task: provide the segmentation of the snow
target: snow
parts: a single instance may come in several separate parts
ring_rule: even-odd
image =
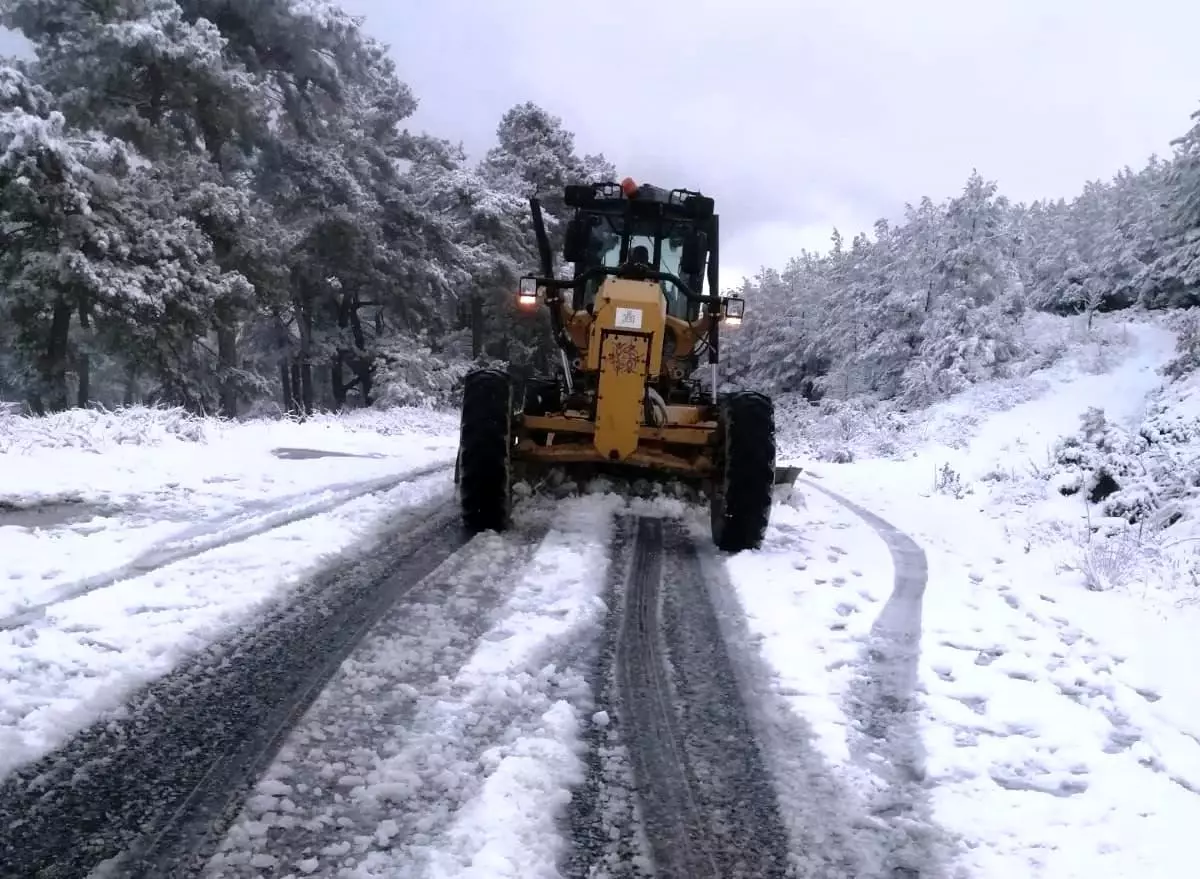
[[[918,772],[936,829],[960,875],[974,877],[1164,877],[1186,875],[1191,830],[1200,819],[1200,685],[1193,671],[1200,657],[1194,636],[1200,611],[1164,588],[1164,572],[1138,568],[1122,590],[1088,591],[1082,567],[1089,513],[1080,497],[1062,497],[1038,474],[1058,438],[1079,432],[1080,417],[1091,406],[1103,407],[1109,421],[1135,431],[1164,379],[1157,370],[1173,356],[1173,335],[1153,323],[1131,323],[1120,330],[1127,335],[1124,358],[1081,369],[1079,359],[1059,363],[1022,381],[981,385],[930,410],[920,439],[895,442],[891,457],[832,464],[795,459],[814,483],[847,497],[899,527],[922,547],[928,564],[913,698],[923,752]],[[863,811],[886,782],[887,770],[855,765],[850,755],[860,730],[849,693],[869,656],[870,630],[891,590],[894,570],[881,537],[823,493],[801,484],[802,508],[777,506],[765,548],[726,562],[761,653],[777,676],[776,689],[811,725],[822,756],[855,791]]]
[[[1080,494],[1062,496],[1054,454],[1089,409],[1100,406],[1115,430],[1177,430],[1179,453],[1193,461],[1200,378],[1167,385],[1159,368],[1174,357],[1174,335],[1156,321],[1099,317],[1095,333],[1029,374],[977,386],[922,413],[839,414],[850,464],[825,461],[829,433],[780,461],[804,467],[803,480],[775,506],[764,548],[723,559],[729,594],[713,596],[741,668],[752,655],[767,671],[750,707],[798,859],[816,864],[841,844],[855,848],[861,876],[898,865],[954,877],[1171,877],[1188,874],[1189,835],[1200,817],[1200,658],[1193,538],[1200,533],[1200,508],[1185,497],[1183,518],[1160,535],[1101,520]],[[571,845],[565,817],[584,772],[584,745],[594,727],[613,735],[621,725],[595,704],[588,678],[608,609],[602,601],[614,512],[701,518],[684,499],[624,500],[600,490],[557,501],[535,498],[520,505],[514,531],[481,536],[403,597],[344,662],[259,782],[207,872],[211,876],[557,876]],[[0,605],[0,773],[49,749],[132,691],[283,596],[322,562],[375,533],[391,512],[432,502],[448,489],[454,451],[454,416],[414,410],[354,418],[226,424],[137,409],[128,413],[70,413],[51,421],[0,417],[0,550],[6,578]],[[799,412],[794,440],[815,423]],[[305,448],[346,455],[310,458]]]
[[[399,411],[372,420],[320,419],[303,425],[284,421],[231,424],[187,418],[172,412],[134,410],[121,413],[71,412],[48,419],[0,418],[0,502],[0,558],[5,559],[0,597],[0,775],[52,749],[103,712],[117,707],[136,687],[167,673],[186,657],[223,636],[351,546],[370,539],[397,510],[422,505],[448,493],[455,444],[444,428],[445,417]],[[273,453],[289,447],[368,457],[281,457]]]
[[[478,536],[453,565],[428,579],[412,602],[396,608],[351,655],[288,740],[209,867],[210,876],[251,876],[258,858],[269,858],[284,869],[359,877],[422,875],[433,877],[552,877],[567,845],[559,826],[573,786],[583,779],[581,731],[589,715],[590,693],[584,673],[592,657],[588,649],[608,610],[600,600],[617,497],[601,494],[574,498],[551,508],[534,504],[522,509],[515,533]],[[554,522],[540,541],[530,539],[548,519]]]
[[[737,555],[726,563],[753,632],[763,638],[762,653],[779,676],[778,684],[797,714],[809,723],[826,756],[843,765],[849,761],[845,714],[839,707],[854,673],[854,661],[874,621],[874,614],[892,591],[892,564],[886,545],[865,523],[827,497],[811,491],[800,510],[785,504],[774,507],[768,540],[762,551]]]

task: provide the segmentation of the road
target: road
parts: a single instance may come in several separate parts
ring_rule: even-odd
[[[451,771],[429,772],[387,800],[342,795],[328,780],[331,765],[355,779],[386,759],[416,766],[475,767],[507,731],[537,724],[544,705],[536,700],[482,703],[431,726],[418,709],[436,704],[477,647],[553,526],[552,519],[536,520],[508,535],[464,536],[451,505],[443,501],[412,511],[379,553],[333,568],[250,625],[144,689],[119,713],[81,732],[62,748],[0,781],[0,860],[5,876],[77,877],[340,875],[378,854],[403,876],[429,870],[431,845],[473,790]],[[584,730],[585,772],[564,812],[562,871],[574,877],[754,877],[870,875],[935,879],[931,841],[916,828],[929,824],[920,793],[920,757],[912,701],[926,570],[921,548],[888,523],[838,497],[877,531],[892,551],[897,580],[863,657],[862,685],[852,695],[855,759],[885,766],[887,808],[911,818],[863,831],[861,817],[838,813],[826,771],[805,751],[798,720],[770,705],[720,557],[680,519],[617,512],[600,593],[607,611],[589,638],[566,638],[538,660],[560,676],[544,685],[593,720]],[[288,820],[256,834],[255,787],[271,766],[289,779]],[[370,670],[368,691],[334,677],[348,662]],[[796,796],[828,799],[796,810]],[[353,856],[330,842],[357,839]],[[863,872],[881,862],[888,873]],[[865,860],[864,844],[878,851]]]

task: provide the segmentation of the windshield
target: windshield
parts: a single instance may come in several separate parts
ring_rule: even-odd
[[[614,218],[605,218],[602,222],[592,227],[589,265],[619,266],[622,246],[622,237],[615,227]],[[682,256],[682,240],[680,236],[674,236],[679,240],[672,242],[671,237],[664,237],[661,241],[660,257],[654,269],[679,276]],[[667,312],[671,316],[686,320],[690,319],[690,304],[674,283],[660,282],[666,298]],[[634,234],[629,237],[627,253],[639,245],[645,247],[650,256],[650,262],[654,265],[655,236],[647,234]],[[587,283],[585,293],[585,306],[593,303],[601,282],[598,278]]]

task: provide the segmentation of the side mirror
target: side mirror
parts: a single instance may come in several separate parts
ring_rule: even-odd
[[[707,241],[703,233],[699,232],[690,232],[684,239],[680,262],[680,272],[686,276],[692,276],[700,274],[704,267],[704,255]]]
[[[723,298],[723,316],[726,322],[732,326],[737,326],[741,324],[744,315],[745,301],[741,296],[731,296]]]
[[[585,218],[577,217],[569,221],[566,228],[563,252],[563,257],[566,262],[577,263],[586,261],[586,252],[589,235],[589,227]]]

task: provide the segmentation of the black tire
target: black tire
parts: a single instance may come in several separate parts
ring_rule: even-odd
[[[481,368],[468,373],[464,381],[461,417],[458,474],[458,490],[463,524],[472,534],[488,530],[503,531],[508,527],[511,508],[511,460],[512,385],[509,376],[503,371],[491,368]]]
[[[718,431],[719,445],[718,470],[711,497],[711,529],[714,542],[721,551],[735,552],[760,548],[768,525],[773,496],[776,455],[774,411],[771,398],[749,390],[729,393],[721,400]]]

